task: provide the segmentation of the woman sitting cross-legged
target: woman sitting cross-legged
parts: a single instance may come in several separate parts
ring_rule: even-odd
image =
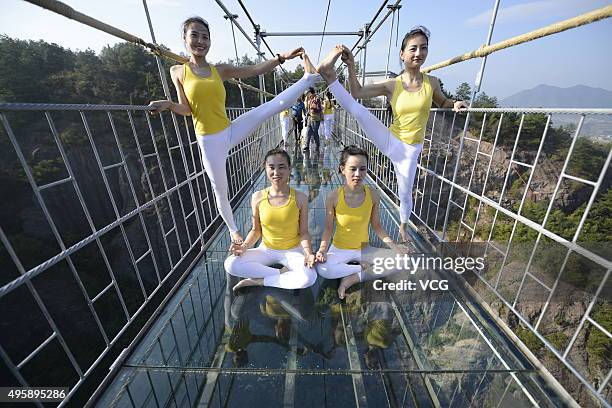
[[[338,291],[339,297],[343,299],[346,291],[349,287],[358,282],[387,276],[396,271],[388,271],[378,274],[374,274],[369,271],[370,264],[369,260],[375,256],[385,257],[408,253],[406,248],[394,242],[380,224],[379,212],[380,200],[377,192],[362,183],[367,173],[368,155],[366,151],[356,146],[347,146],[342,152],[339,171],[345,178],[343,186],[329,194],[326,199],[326,219],[320,247],[316,255],[318,273],[326,279],[333,279],[342,278]],[[368,228],[370,224],[377,235],[392,250],[383,250],[369,246]],[[336,229],[331,247],[329,245],[334,227],[336,223]],[[359,264],[349,264],[349,262],[359,262]]]
[[[306,195],[289,187],[289,177],[291,173],[291,162],[286,150],[274,149],[266,153],[264,161],[266,175],[271,184],[269,188],[255,192],[251,200],[253,227],[242,244],[233,244],[230,249],[232,255],[225,260],[225,268],[227,273],[244,279],[234,286],[234,290],[247,286],[266,286],[290,289],[307,288],[315,283],[317,275],[313,267],[315,260],[311,247],[310,235],[308,229],[308,200]],[[256,248],[251,248],[261,237],[263,242]],[[284,265],[281,269],[271,267],[272,263]]]

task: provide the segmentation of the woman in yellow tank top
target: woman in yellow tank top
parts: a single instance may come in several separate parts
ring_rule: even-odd
[[[386,274],[374,275],[365,272],[361,264],[353,265],[347,262],[366,262],[375,252],[377,256],[393,256],[397,253],[406,253],[405,248],[395,243],[389,236],[380,223],[379,212],[379,197],[376,192],[363,184],[363,180],[367,175],[368,156],[366,151],[356,146],[352,145],[346,147],[341,154],[339,172],[343,175],[345,180],[343,186],[329,194],[326,199],[326,222],[319,249],[316,254],[317,266],[317,272],[326,279],[333,279],[342,278],[338,291],[339,297],[343,300],[346,289],[358,282],[387,276],[391,271]],[[393,252],[381,251],[369,246],[369,236],[368,229],[370,225],[376,234]],[[335,232],[330,247],[330,241],[335,223]]]
[[[210,180],[215,194],[217,210],[227,225],[234,243],[241,243],[243,239],[236,225],[229,201],[226,168],[226,161],[229,151],[244,140],[266,119],[290,107],[292,102],[320,78],[301,47],[278,55],[274,58],[255,65],[236,66],[229,64],[214,65],[207,62],[206,57],[211,45],[209,24],[201,17],[191,17],[183,23],[183,40],[190,56],[188,64],[171,66],[171,77],[177,91],[178,103],[167,100],[153,101],[150,105],[154,110],[154,114],[168,109],[183,116],[192,116],[198,143],[202,151],[203,165]],[[305,74],[300,80],[268,102],[250,110],[233,121],[227,117],[225,107],[226,94],[223,81],[232,78],[248,78],[269,72],[286,60],[298,57],[303,57]]]
[[[255,192],[252,197],[253,226],[242,244],[231,246],[232,255],[225,260],[225,269],[229,274],[244,278],[235,286],[234,290],[247,286],[268,286],[291,289],[306,288],[315,283],[317,274],[313,268],[315,257],[312,252],[308,224],[308,200],[306,195],[289,187],[289,177],[291,173],[291,164],[289,154],[283,149],[273,149],[266,154],[264,162],[267,177],[271,184],[269,188]],[[281,270],[268,266],[275,263],[283,264]],[[263,242],[256,248],[252,248],[261,237]]]
[[[403,241],[408,241],[409,237],[406,226],[412,210],[412,188],[430,109],[433,102],[441,108],[452,108],[456,111],[467,106],[463,101],[454,101],[445,97],[441,89],[439,79],[420,72],[421,67],[427,57],[430,33],[424,26],[416,26],[407,33],[403,39],[400,54],[405,71],[396,78],[372,85],[360,85],[357,79],[353,55],[348,47],[341,45],[336,46],[317,68],[329,85],[329,89],[334,95],[339,104],[356,119],[365,134],[393,163],[398,183],[398,196],[400,200],[400,234]],[[393,124],[388,128],[379,120],[353,98],[364,99],[385,95],[390,102],[393,112]],[[348,67],[351,95],[337,80],[334,68],[334,64],[341,55]]]

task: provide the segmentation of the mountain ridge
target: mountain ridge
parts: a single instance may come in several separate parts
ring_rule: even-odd
[[[556,108],[612,108],[612,91],[601,88],[592,87],[585,85],[576,85],[564,88],[545,84],[540,84],[532,88],[521,91],[500,100],[499,104],[503,107],[533,107]]]

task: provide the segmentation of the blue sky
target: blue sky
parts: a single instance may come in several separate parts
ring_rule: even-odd
[[[612,66],[612,54],[609,43],[612,36],[612,20],[608,19],[496,53],[489,57],[481,91],[501,98],[541,84],[567,87],[580,84],[612,90],[612,79],[609,73]],[[399,39],[414,24],[423,24],[431,30],[430,51],[426,66],[477,48],[485,42],[494,1],[459,1],[441,0],[434,2],[418,2],[404,1],[400,12]],[[22,39],[43,39],[71,49],[92,49],[98,52],[106,45],[118,42],[115,38],[25,2],[17,0],[3,0],[3,11],[0,17],[0,33]],[[209,61],[225,60],[235,56],[229,22],[223,18],[223,11],[214,0],[148,0],[157,40],[177,52],[184,51],[179,31],[181,23],[187,16],[200,15],[210,22],[212,30],[212,46]],[[590,0],[550,0],[522,1],[502,0],[493,38],[495,42],[607,5],[608,1]],[[243,0],[255,22],[268,32],[305,31],[322,31],[328,0],[310,0],[306,2],[259,0]],[[66,0],[65,2],[77,10],[148,40],[150,36],[141,0]],[[382,1],[331,0],[327,31],[356,31],[372,18]],[[367,71],[385,69],[391,21],[389,17],[368,46]],[[444,81],[446,88],[453,91],[460,82],[473,83],[481,60],[473,60],[433,72]],[[321,37],[268,37],[267,41],[276,53],[303,45],[313,60],[317,59]],[[252,26],[236,0],[222,0],[228,9],[239,16],[238,21],[251,36]],[[356,37],[324,37],[322,49],[323,55],[337,43],[355,44]],[[236,30],[238,53],[255,57],[255,51]],[[397,72],[400,68],[398,56],[399,50],[393,32],[390,69]],[[293,68],[296,63],[288,61],[287,66]]]

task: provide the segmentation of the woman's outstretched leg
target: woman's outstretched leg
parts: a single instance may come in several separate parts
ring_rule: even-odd
[[[300,80],[279,94],[272,100],[249,111],[243,114],[233,121],[230,126],[232,130],[230,142],[230,149],[240,143],[268,118],[289,108],[297,99],[301,95],[310,87],[320,79],[319,75],[306,54],[303,53],[305,75]]]

